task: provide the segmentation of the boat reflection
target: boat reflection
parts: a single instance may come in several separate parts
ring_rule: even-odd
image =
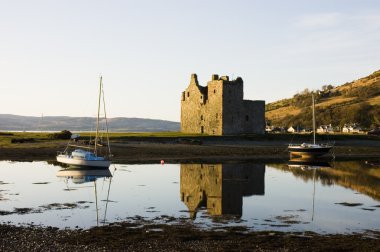
[[[65,169],[57,171],[56,177],[63,178],[70,192],[69,183],[70,179],[74,184],[80,184],[93,182],[94,186],[94,190],[96,207],[96,221],[97,227],[99,224],[99,209],[98,204],[97,185],[96,180],[102,178],[110,178],[109,183],[106,203],[103,223],[106,223],[106,218],[110,188],[113,176],[108,168],[95,169],[75,168],[69,168]]]
[[[297,168],[303,170],[309,170],[325,168],[331,168],[331,164],[328,162],[322,159],[319,159],[307,160],[299,158],[300,159],[290,159],[288,163],[288,167],[291,168]]]
[[[316,190],[315,186],[316,178],[316,171],[320,169],[331,168],[331,164],[322,160],[314,159],[309,161],[302,158],[298,158],[300,159],[290,159],[288,163],[288,167],[291,169],[298,169],[304,171],[304,172],[308,171],[312,171],[313,185],[312,206],[312,212],[311,221],[314,221],[315,207],[315,198]]]
[[[380,167],[380,160],[368,160],[364,162],[366,163],[364,164],[366,164],[373,167]]]
[[[315,165],[315,161],[312,166],[321,166],[316,173],[316,177],[320,182],[324,186],[338,185],[358,192],[366,195],[376,200],[380,201],[380,165],[378,166],[376,161],[371,160],[363,161],[354,160],[348,161],[334,161],[334,162],[322,160],[321,162],[329,165]],[[311,163],[294,163],[301,161],[298,159],[293,159],[287,163],[281,164],[270,164],[274,168],[286,171],[290,171],[295,177],[299,177],[306,181],[314,179],[312,172],[305,172],[306,166],[302,167],[304,165],[310,166]]]
[[[88,182],[93,182],[100,178],[107,178],[112,177],[112,175],[109,169],[94,169],[72,168],[66,168],[68,169],[63,169],[58,171],[57,173],[57,177],[64,178],[66,182],[69,180],[76,184],[80,184]]]
[[[243,196],[264,195],[265,191],[264,179],[265,175],[265,164],[181,164],[180,171],[180,187],[181,201],[185,203],[188,208],[192,220],[196,218],[197,211],[206,208],[208,213],[212,216],[223,216],[232,215],[240,218],[242,215]]]

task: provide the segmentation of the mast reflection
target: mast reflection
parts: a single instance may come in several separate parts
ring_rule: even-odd
[[[56,175],[58,178],[63,178],[67,186],[70,179],[74,184],[81,184],[86,183],[93,182],[94,186],[94,190],[96,207],[96,221],[97,227],[99,224],[99,208],[98,204],[97,185],[96,180],[102,178],[110,178],[105,209],[103,224],[106,222],[106,216],[108,204],[108,200],[111,182],[113,176],[108,168],[95,169],[85,168],[70,168],[59,170]],[[67,190],[70,190],[69,186]]]
[[[212,216],[234,215],[238,217],[242,215],[243,196],[264,195],[265,191],[264,179],[265,175],[265,164],[181,164],[180,175],[180,188],[181,200],[185,203],[188,208],[191,218],[195,220],[197,211],[201,208],[207,208],[207,212]]]

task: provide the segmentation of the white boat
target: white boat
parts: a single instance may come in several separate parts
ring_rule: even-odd
[[[86,151],[81,149],[77,149],[73,151],[72,150],[71,154],[65,153],[67,154],[64,153],[57,155],[57,161],[68,165],[77,166],[98,167],[109,167],[111,163],[111,161],[106,159],[105,157],[96,156],[93,152]]]
[[[110,158],[112,157],[110,149],[109,139],[108,134],[108,126],[105,108],[105,101],[104,97],[102,77],[100,77],[99,92],[98,109],[96,125],[96,134],[94,144],[94,146],[81,146],[76,144],[72,144],[70,140],[64,152],[58,153],[56,158],[58,162],[68,165],[72,166],[87,167],[94,167],[101,168],[99,167],[107,168],[110,166],[111,162]],[[100,105],[103,96],[103,102],[104,110],[106,125],[106,137],[107,141],[106,146],[107,148],[105,156],[100,154],[100,148],[105,146],[100,142],[99,131],[99,125]],[[75,137],[72,136],[73,141],[77,139],[77,135],[76,134]],[[73,147],[76,149],[71,152],[68,150]]]
[[[315,106],[314,97],[312,93],[312,98],[313,130],[313,143],[291,144],[289,144],[288,149],[291,158],[298,156],[299,157],[306,159],[313,159],[324,155],[330,152],[331,149],[333,148],[334,144],[330,143],[322,143],[318,144],[316,143],[315,126]]]

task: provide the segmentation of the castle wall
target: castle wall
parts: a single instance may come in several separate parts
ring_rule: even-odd
[[[245,116],[244,121],[245,121],[244,128],[244,133],[249,133],[264,134],[265,132],[265,101],[256,100],[254,101],[248,100],[244,100],[243,103],[243,108]]]
[[[213,76],[214,80],[210,81],[207,86],[208,88],[208,99],[204,110],[205,118],[206,118],[205,125],[205,133],[211,135],[222,135],[222,129],[223,107],[223,102],[222,98],[223,90],[223,81],[217,80],[217,76]]]
[[[242,113],[243,87],[243,83],[233,83],[227,82],[222,86],[224,86],[223,101],[223,135],[227,135],[240,134],[242,133],[242,119],[241,121]]]
[[[181,132],[196,133],[201,133],[201,127],[204,126],[204,120],[202,120],[205,100],[198,84],[197,80],[196,75],[192,75],[190,83],[187,89],[182,93],[181,102]]]

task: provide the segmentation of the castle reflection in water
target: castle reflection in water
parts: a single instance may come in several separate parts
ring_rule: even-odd
[[[197,211],[202,208],[207,208],[207,212],[212,216],[231,215],[242,216],[243,196],[264,195],[265,191],[265,164],[181,164],[180,175],[180,186],[181,200],[185,203],[188,208],[191,218],[195,219]]]

